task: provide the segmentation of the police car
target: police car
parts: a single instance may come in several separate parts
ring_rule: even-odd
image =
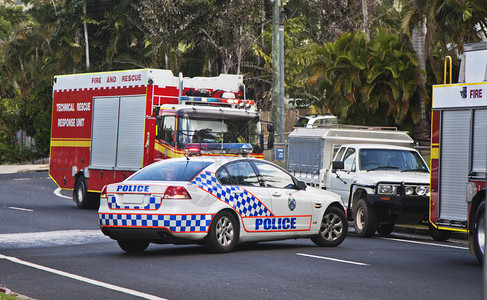
[[[346,237],[348,225],[343,204],[340,197],[334,193],[306,186],[280,167],[264,160],[247,157],[209,156],[199,156],[168,159],[157,162],[140,170],[122,182],[105,186],[102,191],[99,212],[99,220],[101,229],[104,234],[117,241],[122,250],[129,252],[139,252],[145,250],[150,243],[192,243],[203,244],[212,252],[230,252],[238,243],[300,238],[310,238],[318,246],[338,246]]]

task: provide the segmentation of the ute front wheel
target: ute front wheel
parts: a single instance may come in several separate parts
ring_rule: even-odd
[[[360,199],[357,203],[356,207],[354,210],[355,214],[354,215],[354,224],[356,233],[361,237],[371,237],[375,232],[378,226],[378,218],[377,213],[375,208],[363,199]]]
[[[382,224],[378,225],[377,229],[377,233],[382,236],[386,236],[391,234],[394,228],[395,224],[393,223],[384,223],[386,224]]]
[[[344,211],[339,208],[335,207],[329,207],[323,216],[320,229],[320,233],[316,236],[311,238],[311,239],[316,245],[324,247],[333,247],[337,246],[341,244],[345,238],[348,231],[348,222]]]

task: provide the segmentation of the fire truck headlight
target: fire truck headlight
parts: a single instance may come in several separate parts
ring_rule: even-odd
[[[427,187],[423,186],[417,186],[416,189],[416,193],[418,196],[422,196],[426,195]]]
[[[396,194],[396,188],[394,185],[388,184],[379,184],[378,187],[378,194],[382,194],[391,195]]]
[[[408,196],[412,196],[414,192],[414,191],[413,187],[409,186],[408,185],[405,189],[405,195]]]
[[[430,197],[430,188],[428,187],[426,187],[426,190],[425,195],[428,197]]]

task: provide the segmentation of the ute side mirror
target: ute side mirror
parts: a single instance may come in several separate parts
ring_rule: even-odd
[[[267,147],[268,149],[272,149],[274,146],[274,132],[270,132],[268,138],[268,143]]]
[[[274,147],[275,131],[274,124],[272,123],[268,123],[267,126],[267,131],[269,132],[268,141],[267,149],[272,149]]]
[[[344,162],[342,161],[333,161],[332,164],[332,171],[334,174],[337,170],[341,170],[344,169]]]

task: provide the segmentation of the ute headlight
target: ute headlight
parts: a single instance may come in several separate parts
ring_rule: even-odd
[[[396,194],[396,186],[389,184],[379,184],[378,187],[378,194],[382,194],[391,195]]]
[[[414,190],[413,187],[409,186],[408,185],[405,189],[405,195],[408,196],[412,196],[414,194]]]
[[[428,189],[424,186],[417,186],[416,189],[416,193],[418,196],[422,196],[426,195],[426,190]]]

